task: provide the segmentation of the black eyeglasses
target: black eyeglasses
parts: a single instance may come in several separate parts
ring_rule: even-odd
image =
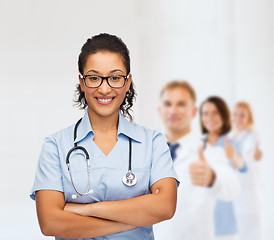
[[[109,86],[113,88],[122,88],[125,84],[125,83],[129,76],[129,74],[126,76],[120,75],[116,75],[105,77],[100,76],[96,75],[85,75],[81,78],[83,79],[86,86],[90,88],[98,88],[103,82],[103,80],[106,80]]]

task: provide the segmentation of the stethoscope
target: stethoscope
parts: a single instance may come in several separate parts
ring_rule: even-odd
[[[74,128],[74,147],[69,150],[66,157],[66,162],[72,184],[78,196],[75,194],[71,195],[72,199],[76,199],[76,198],[85,196],[93,193],[93,191],[90,187],[90,159],[89,155],[87,151],[84,147],[80,146],[79,147],[75,141],[77,136],[77,129],[82,119],[82,117],[76,124]],[[73,180],[72,173],[71,174],[70,162],[69,160],[71,153],[76,150],[80,150],[84,152],[86,160],[87,165],[88,181],[87,187],[85,192],[83,193],[79,192]],[[129,138],[129,161],[128,172],[123,176],[122,181],[125,185],[129,187],[134,186],[137,182],[137,178],[133,172],[132,173],[131,160],[132,144],[132,140],[133,139]]]

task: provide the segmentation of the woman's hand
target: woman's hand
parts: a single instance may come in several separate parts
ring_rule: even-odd
[[[229,159],[232,163],[233,167],[236,169],[242,169],[244,166],[244,161],[243,157],[235,152],[234,147],[230,144],[229,139],[227,136],[225,139],[225,146],[224,148],[227,159]]]
[[[260,161],[262,157],[262,152],[259,147],[259,143],[257,141],[256,146],[254,152],[254,157],[255,161]]]
[[[233,160],[235,156],[235,152],[234,147],[230,144],[229,139],[227,136],[225,139],[225,146],[224,148],[227,159],[232,160]]]

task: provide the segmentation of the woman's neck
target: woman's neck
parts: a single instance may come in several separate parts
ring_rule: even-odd
[[[94,132],[98,131],[99,132],[105,132],[116,131],[117,133],[118,125],[119,115],[119,111],[118,111],[111,115],[107,117],[104,117],[97,114],[93,112],[88,109],[88,113],[90,122],[93,130]]]
[[[220,136],[221,135],[217,132],[209,132],[207,135],[207,142],[211,145],[215,145],[215,144],[218,140]]]
[[[233,130],[234,134],[233,132],[233,137],[235,137],[239,136],[242,132],[246,130],[247,129],[239,128],[234,128]]]

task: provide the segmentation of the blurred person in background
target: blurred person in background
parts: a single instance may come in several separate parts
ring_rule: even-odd
[[[235,198],[239,192],[239,184],[236,176],[232,169],[228,165],[223,149],[210,146],[203,152],[202,143],[200,136],[195,136],[191,130],[191,124],[197,113],[196,100],[196,95],[194,90],[188,82],[184,81],[172,81],[163,88],[160,94],[160,105],[158,109],[161,118],[166,128],[166,137],[174,164],[174,168],[181,183],[178,189],[177,209],[173,219],[154,225],[155,238],[158,240],[168,240],[166,239],[179,240],[183,239],[190,240],[212,240],[215,238],[213,217],[216,198],[220,198],[224,200],[231,200]]]
[[[228,139],[228,134],[231,129],[230,113],[227,105],[224,100],[217,96],[213,96],[208,98],[200,105],[200,121],[202,133],[204,134],[204,148],[206,149],[210,146],[216,146],[220,147],[224,149],[227,160],[227,165],[236,170],[239,172],[244,173],[247,171],[247,168],[243,158],[240,154],[239,146],[233,141]],[[215,230],[216,239],[228,240],[232,240],[236,239],[236,235],[238,231],[234,208],[232,201],[226,201],[218,200],[216,205],[214,214]]]
[[[259,141],[257,135],[253,129],[254,121],[253,114],[250,105],[246,102],[238,102],[234,107],[232,113],[232,125],[233,129],[230,134],[230,138],[236,141],[240,145],[241,154],[244,158],[248,168],[248,172],[245,174],[241,174],[240,181],[242,191],[239,197],[235,202],[235,210],[238,227],[238,240],[262,240],[262,221],[260,201],[261,193],[261,180],[259,170],[259,165],[262,158],[262,152],[259,147]]]

